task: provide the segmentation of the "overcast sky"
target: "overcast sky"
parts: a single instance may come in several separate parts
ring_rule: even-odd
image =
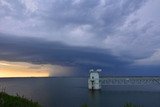
[[[80,76],[81,75],[87,75],[89,68],[102,68],[105,75],[160,75],[160,4],[160,0],[0,0],[0,61],[25,62],[39,65],[48,64],[55,66],[60,66],[65,68],[57,71],[59,72],[64,72],[69,67],[73,71],[72,75]],[[61,73],[62,77],[67,73]]]

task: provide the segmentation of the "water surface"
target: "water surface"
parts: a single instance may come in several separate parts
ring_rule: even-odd
[[[81,105],[85,104],[85,103],[89,105],[89,107],[123,107],[123,105],[127,102],[131,102],[135,104],[139,104],[144,106],[142,107],[160,107],[160,86],[158,85],[138,86],[103,86],[101,91],[95,91],[93,92],[88,90],[87,85],[87,78],[14,78],[12,79],[0,79],[0,85],[1,89],[5,87],[7,93],[14,95],[17,93],[38,102],[44,107],[81,107]]]

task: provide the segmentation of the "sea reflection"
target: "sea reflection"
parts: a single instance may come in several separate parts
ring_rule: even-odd
[[[90,106],[88,107],[101,107],[100,104],[100,102],[101,98],[100,100],[101,90],[89,90],[89,93],[90,101],[88,105]]]

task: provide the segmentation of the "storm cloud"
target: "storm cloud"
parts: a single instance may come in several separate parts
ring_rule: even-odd
[[[28,62],[38,64],[47,64],[77,67],[81,72],[93,67],[111,71],[106,73],[117,75],[140,74],[145,74],[157,75],[159,74],[160,56],[160,20],[159,21],[160,13],[156,10],[160,9],[160,0],[132,0],[134,1],[126,0],[56,0],[44,0],[46,1],[38,0],[0,0],[0,60]]]
[[[13,37],[9,35],[0,34],[0,60],[14,61],[23,62],[28,62],[36,64],[45,64],[62,65],[66,66],[83,67],[106,67],[111,68],[116,66],[118,67],[119,66],[128,65],[128,61],[123,60],[117,57],[112,55],[108,50],[100,49],[92,47],[88,47],[68,46],[68,45],[58,42],[51,42],[40,39],[31,38],[23,37]]]

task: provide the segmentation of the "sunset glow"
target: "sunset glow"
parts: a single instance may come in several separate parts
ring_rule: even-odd
[[[22,62],[14,62],[0,61],[0,77],[48,77],[51,70],[51,69],[50,65],[38,65]]]

